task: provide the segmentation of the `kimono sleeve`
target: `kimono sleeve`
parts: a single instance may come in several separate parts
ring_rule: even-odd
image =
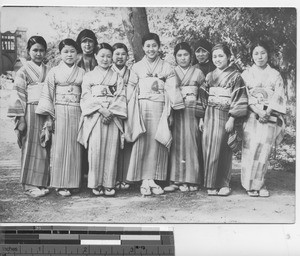
[[[82,87],[82,92],[81,97],[80,104],[82,111],[82,115],[85,116],[90,115],[99,110],[102,106],[100,102],[97,98],[98,97],[93,97],[92,92],[92,88],[93,84],[91,74],[92,72],[88,73],[86,73],[83,78]]]
[[[167,63],[164,64],[164,69],[165,89],[168,95],[168,97],[171,103],[171,107],[175,110],[177,110],[185,108],[185,107],[182,95],[180,89],[178,79],[176,79],[175,72],[171,65]]]
[[[200,114],[199,117],[203,117],[204,115],[205,110],[208,103],[208,96],[207,86],[203,72],[199,69],[200,72],[198,72],[197,79],[197,83],[199,87],[198,90],[198,96],[196,105],[198,106],[198,105],[200,106],[199,110],[201,111],[199,112],[204,112]]]
[[[12,92],[10,96],[10,101],[7,114],[8,117],[16,117],[25,116],[26,111],[27,97],[27,83],[25,71],[24,67],[22,67],[16,74]]]
[[[120,75],[117,75],[116,85],[117,89],[114,96],[114,100],[108,109],[115,115],[123,119],[127,117],[127,110],[126,93],[124,83],[124,81]]]
[[[135,65],[133,65],[133,66],[130,73],[127,84],[127,89],[126,94],[127,102],[129,102],[131,98],[132,97],[134,92],[136,92],[136,87],[139,82],[139,77],[136,70]]]
[[[284,89],[284,85],[283,80],[279,72],[275,72],[277,73],[274,80],[274,93],[270,99],[269,100],[269,108],[282,114],[286,114],[286,97]]]
[[[38,107],[37,105],[36,113],[42,115],[51,115],[54,119],[55,115],[55,109],[54,105],[55,97],[55,82],[56,84],[55,77],[55,68],[54,68],[49,71],[49,72],[45,80],[45,84],[44,84],[39,102]]]
[[[248,104],[248,97],[246,89],[246,87],[240,73],[237,73],[234,77],[231,82],[232,83],[231,88],[231,102],[229,111],[229,115],[233,117],[241,117],[246,115],[247,114]]]

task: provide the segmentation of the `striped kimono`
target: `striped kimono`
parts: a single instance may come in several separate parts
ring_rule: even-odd
[[[138,181],[146,179],[166,180],[167,176],[168,152],[172,139],[171,132],[168,125],[168,119],[170,115],[171,108],[176,109],[184,108],[183,100],[179,90],[173,69],[169,64],[158,58],[151,64],[145,56],[142,60],[133,65],[127,88],[128,95],[132,95],[129,100],[128,105],[128,119],[125,123],[125,129],[128,122],[131,124],[131,130],[129,129],[130,137],[126,132],[125,137],[128,141],[134,141],[128,169],[127,181]]]
[[[202,147],[203,145],[204,171],[204,187],[213,189],[217,189],[223,187],[229,187],[230,177],[231,179],[232,155],[232,151],[227,144],[228,138],[228,134],[225,130],[225,125],[230,115],[235,118],[245,116],[247,113],[248,100],[245,86],[240,74],[234,64],[226,68],[217,76],[218,69],[215,70],[209,73],[206,78],[209,92],[208,103],[205,114]]]
[[[180,110],[173,111],[174,123],[172,129],[172,135],[173,139],[171,148],[170,161],[170,180],[176,182],[185,183],[200,184],[201,182],[203,167],[201,140],[201,133],[199,129],[199,119],[204,117],[204,102],[207,95],[204,84],[205,78],[201,70],[191,66],[185,74],[178,65],[175,69],[175,73],[180,85],[180,89],[184,100],[185,108]]]
[[[127,117],[126,95],[123,80],[119,75],[110,68],[105,70],[98,66],[93,71],[86,73],[83,80],[82,89],[82,95],[80,104],[82,109],[82,116],[79,129],[78,140],[84,147],[88,149],[88,159],[89,163],[88,184],[88,188],[96,188],[100,186],[107,188],[113,188],[116,182],[117,168],[117,164],[119,149],[124,139],[122,120]],[[100,108],[107,108],[114,116],[113,120],[108,124],[103,124],[103,117],[99,111]]]
[[[126,181],[127,174],[132,148],[132,144],[133,143],[124,141],[124,148],[120,149],[118,159],[118,164],[117,181],[124,182]],[[119,69],[113,64],[112,66],[112,70],[116,72],[123,78],[125,88],[125,92],[127,86],[130,74],[130,69],[125,65],[121,70]]]
[[[256,114],[250,110],[244,127],[242,153],[241,176],[241,182],[243,187],[247,190],[260,190],[264,185],[264,178],[267,171],[272,147],[275,143],[279,144],[283,137],[284,125],[284,121],[282,115],[286,113],[286,99],[283,80],[279,72],[269,66],[269,65],[263,70],[254,65],[252,67],[242,73],[242,78],[244,79],[249,95],[249,105],[254,105],[260,109],[267,109],[269,106],[273,111],[268,123],[261,123],[259,122]]]
[[[82,150],[81,146],[77,141],[77,136],[81,111],[79,103],[80,102],[81,88],[82,81],[85,71],[76,65],[68,67],[62,60],[59,65],[51,69],[48,74],[46,79],[46,83],[43,89],[40,101],[36,110],[36,113],[40,115],[49,115],[55,120],[54,125],[54,131],[52,139],[51,160],[51,169],[50,186],[57,188],[77,188],[80,186],[81,176],[81,156]]]
[[[8,109],[7,117],[15,117],[16,126],[16,130],[20,124],[20,117],[24,117],[26,122],[26,130],[22,133],[21,142],[22,140],[21,173],[20,181],[24,185],[42,186],[44,187],[48,185],[49,179],[49,175],[50,155],[49,148],[42,148],[40,141],[40,133],[42,129],[44,121],[42,117],[35,114],[36,109],[44,83],[45,78],[47,73],[47,69],[45,65],[37,66],[33,61],[27,61],[25,65],[19,69],[16,75],[12,94],[11,95],[11,103]]]

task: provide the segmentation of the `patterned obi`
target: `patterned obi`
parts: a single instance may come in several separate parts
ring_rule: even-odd
[[[81,94],[81,87],[77,84],[73,84],[57,84],[56,89],[56,104],[69,105],[79,105]]]
[[[212,106],[222,110],[229,110],[231,102],[231,95],[230,88],[216,87],[210,87],[209,90],[208,106]]]
[[[38,104],[41,94],[44,84],[45,83],[41,83],[37,82],[36,83],[30,84],[28,85],[27,90],[27,102],[28,104],[32,104],[34,105]]]
[[[181,92],[184,100],[186,101],[184,102],[188,102],[193,101],[193,102],[197,100],[198,92],[198,87],[196,86],[182,86],[181,88]]]
[[[108,107],[113,99],[116,91],[116,87],[115,85],[111,86],[99,84],[95,84],[95,85],[91,87],[92,91],[92,95],[93,97],[97,97],[101,103],[102,106],[108,108]]]
[[[149,99],[155,101],[165,101],[164,90],[164,83],[162,80],[155,77],[146,77],[148,78],[141,79],[139,82],[139,88],[138,92],[139,96],[139,99]]]

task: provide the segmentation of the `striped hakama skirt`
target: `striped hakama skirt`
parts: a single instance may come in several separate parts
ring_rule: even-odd
[[[245,124],[243,136],[242,156],[241,167],[241,182],[243,187],[247,190],[260,190],[264,185],[264,178],[268,168],[269,163],[269,159],[271,152],[272,146],[274,145],[279,128],[276,123],[261,123],[256,119],[256,115],[251,112]]]
[[[174,121],[173,125],[172,134],[173,139],[172,142],[170,158],[170,180],[176,182],[185,183],[200,184],[202,175],[203,167],[202,151],[201,142],[201,133],[199,129],[199,119],[195,115],[195,109],[187,107],[181,110],[177,110],[173,112]]]
[[[231,179],[232,159],[232,151],[229,147],[227,143],[228,138],[228,134],[225,130],[225,125],[228,120],[228,111],[221,110],[211,106],[208,106],[205,113],[204,126],[202,146],[203,147],[204,169],[204,187],[209,188],[214,188],[229,187],[230,177]]]
[[[43,117],[34,113],[38,105],[31,104],[27,104],[27,111],[25,117],[27,127],[25,136],[22,139],[22,144],[21,169],[21,173],[20,182],[24,185],[42,186],[45,187],[49,185],[49,180],[50,156],[50,152],[48,148],[42,148],[40,140],[40,134],[43,127],[44,117]]]
[[[51,153],[51,177],[50,186],[57,188],[76,188],[80,187],[81,177],[82,146],[77,142],[77,138],[79,123],[81,112],[80,106],[63,105],[57,104],[55,106],[55,131],[53,135],[53,141]]]
[[[139,102],[140,112],[146,129],[146,133],[142,134],[136,141],[133,145],[130,160],[127,177],[127,181],[138,181],[146,179],[162,180],[166,180],[167,175],[168,153],[168,149],[164,146],[155,140],[155,135],[157,131],[158,124],[162,114],[165,102],[155,102],[150,100],[144,99],[140,99]]]
[[[119,130],[113,120],[108,125],[102,123],[103,116],[101,115],[97,121],[90,135],[88,142],[88,159],[89,163],[88,182],[88,188],[96,188],[100,186],[107,188],[111,188],[115,187],[117,172],[118,155],[119,151],[120,143],[120,134]]]

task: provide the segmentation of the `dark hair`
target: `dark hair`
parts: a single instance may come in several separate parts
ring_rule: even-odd
[[[179,43],[175,46],[174,51],[174,56],[176,57],[177,52],[180,50],[186,50],[191,56],[192,58],[192,50],[189,44],[185,42],[180,42],[182,43]]]
[[[126,45],[122,43],[116,43],[112,46],[113,50],[114,51],[118,49],[124,49],[128,55],[128,49]]]
[[[110,44],[103,42],[102,44],[101,42],[98,46],[97,51],[97,55],[98,53],[101,49],[107,49],[111,51],[113,54],[113,48]]]
[[[98,43],[96,36],[94,32],[88,29],[85,29],[83,30],[79,33],[77,37],[76,42],[78,45],[80,49],[79,53],[82,53],[81,45],[82,41],[86,38],[89,38],[94,41],[94,53],[98,52],[97,51],[97,47]]]
[[[59,43],[59,48],[58,46],[60,53],[62,49],[66,46],[72,46],[76,49],[77,53],[80,51],[80,48],[74,40],[69,38],[67,38],[63,40]]]
[[[256,47],[259,46],[263,47],[267,52],[268,56],[268,60],[270,56],[270,48],[267,42],[262,40],[259,40],[255,42],[251,45],[250,52],[250,56],[252,59],[253,52]]]
[[[27,51],[30,51],[31,47],[35,44],[39,44],[43,46],[45,49],[46,52],[47,48],[47,44],[44,38],[40,36],[34,36],[30,37],[30,38],[27,43]]]
[[[231,54],[231,52],[229,48],[226,43],[219,43],[221,44],[217,44],[213,47],[211,52],[214,53],[212,52],[219,49],[224,50],[222,51],[226,54],[227,58],[230,58]]]
[[[149,40],[155,40],[159,47],[160,47],[160,40],[158,35],[154,33],[147,33],[149,34],[145,34],[142,38],[142,44],[144,47],[145,42]]]

